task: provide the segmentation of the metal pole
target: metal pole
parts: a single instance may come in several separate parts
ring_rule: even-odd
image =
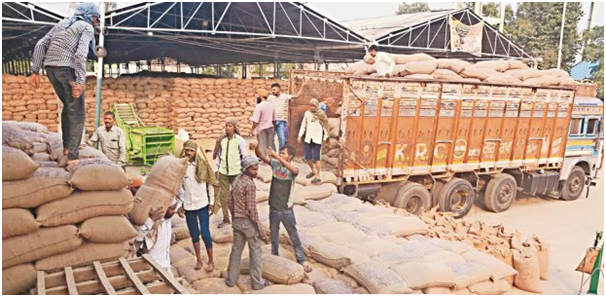
[[[101,99],[101,95],[103,76],[103,57],[98,57],[97,80],[96,100],[95,119],[95,131],[100,125]],[[100,28],[101,28],[99,36],[99,46],[104,47],[104,36],[103,32],[105,27],[105,3],[101,2],[100,6]]]
[[[561,27],[560,38],[558,54],[557,69],[561,69],[562,50],[563,46],[564,29],[565,25],[566,7],[567,2],[564,2],[563,5],[563,10]]]

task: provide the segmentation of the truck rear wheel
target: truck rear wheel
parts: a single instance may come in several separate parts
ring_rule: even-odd
[[[571,171],[568,177],[565,181],[561,182],[560,189],[562,199],[568,201],[572,201],[578,199],[582,193],[585,186],[586,178],[584,170],[580,166],[575,166]]]
[[[504,173],[500,173],[497,177],[493,178],[488,182],[484,196],[484,204],[487,209],[496,213],[503,212],[510,208],[517,195],[517,184],[515,179],[511,175]]]
[[[466,180],[458,178],[453,178],[443,186],[438,197],[438,201],[441,211],[448,212],[452,212],[456,214],[455,218],[460,218],[466,215],[472,209],[475,199],[475,192],[470,182]]]
[[[394,202],[394,206],[403,209],[412,214],[420,214],[422,209],[429,210],[431,198],[431,196],[428,190],[420,184],[412,182],[406,182],[398,191],[397,196]]]

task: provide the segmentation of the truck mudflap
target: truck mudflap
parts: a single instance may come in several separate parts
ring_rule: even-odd
[[[595,170],[595,174],[592,178],[592,176],[587,176],[586,183],[586,198],[590,197],[589,196],[590,191],[591,187],[595,187],[597,185],[598,175],[600,170]]]

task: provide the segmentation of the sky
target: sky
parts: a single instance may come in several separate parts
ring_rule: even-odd
[[[304,2],[307,6],[331,19],[338,21],[351,20],[387,16],[394,15],[401,1],[395,2],[358,2],[354,1],[340,2],[329,2],[312,1],[308,2]],[[68,14],[68,6],[70,2],[31,2],[42,7],[64,15]],[[428,2],[429,6],[433,10],[454,8],[456,2]],[[604,3],[600,3],[595,5],[598,11],[598,15],[595,21],[596,26],[604,26]],[[579,30],[582,31],[587,27],[588,13],[590,2],[583,2],[584,15],[579,24]],[[127,5],[138,2],[118,2],[121,4]],[[517,2],[510,2],[514,8],[514,11],[517,6]]]

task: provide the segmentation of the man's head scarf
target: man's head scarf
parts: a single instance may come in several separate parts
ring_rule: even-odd
[[[330,128],[328,118],[325,112],[318,108],[320,102],[316,99],[314,98],[310,100],[310,104],[316,106],[316,110],[314,111],[309,111],[312,113],[313,117],[313,121],[319,121],[319,122],[324,130],[324,131],[327,135],[330,131]]]
[[[241,164],[242,172],[245,172],[249,167],[260,164],[259,163],[259,159],[255,157],[251,156],[248,156],[242,159]]]
[[[70,27],[77,21],[84,21],[92,26],[93,17],[100,17],[100,12],[98,7],[95,3],[86,2],[78,5],[74,14],[68,21],[66,24],[66,29]],[[89,43],[89,50],[88,57],[90,58],[94,57],[96,42],[94,36]]]
[[[195,176],[196,180],[200,183],[207,183],[214,186],[218,186],[219,184],[216,178],[212,168],[208,162],[197,152],[198,146],[196,142],[192,140],[187,140],[184,144],[181,152],[180,157],[186,157],[185,151],[188,149],[194,150],[196,152],[195,156],[194,161],[196,165]]]

